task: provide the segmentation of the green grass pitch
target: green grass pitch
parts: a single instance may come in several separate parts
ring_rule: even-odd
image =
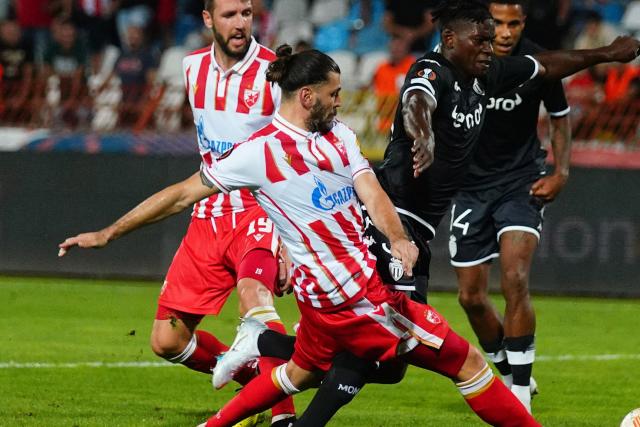
[[[214,392],[210,384],[210,377],[179,366],[141,367],[142,362],[160,362],[149,348],[148,341],[159,288],[159,283],[0,277],[0,338],[0,426],[194,426],[202,422],[234,394],[233,386]],[[637,326],[640,315],[640,301],[549,297],[533,297],[538,317],[537,348],[538,359],[533,370],[542,392],[533,401],[534,413],[544,426],[617,426],[626,413],[640,406],[640,333]],[[343,408],[330,424],[336,426],[468,426],[481,425],[448,380],[431,373],[410,369],[404,381],[395,386],[367,385],[349,406]],[[453,294],[434,293],[430,297],[432,303],[447,317],[454,329],[476,343]],[[234,295],[219,318],[206,318],[201,326],[230,343],[235,330],[237,303]],[[277,300],[277,307],[288,329],[298,319],[293,297]],[[305,408],[312,394],[308,391],[295,397],[298,410]],[[120,362],[134,362],[131,367],[114,366]]]

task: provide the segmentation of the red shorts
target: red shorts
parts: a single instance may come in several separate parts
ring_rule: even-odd
[[[370,360],[388,360],[410,351],[420,343],[436,349],[440,348],[450,329],[445,319],[433,307],[412,301],[404,293],[390,290],[384,286],[376,274],[369,282],[365,297],[351,305],[334,312],[322,312],[298,301],[301,317],[292,360],[300,367],[307,370],[328,370],[335,355],[346,350],[359,357]]]
[[[159,305],[191,314],[218,314],[237,282],[244,277],[250,277],[260,281],[273,292],[277,276],[277,263],[278,239],[272,223],[262,209],[256,208],[238,214],[208,219],[193,218],[168,271],[159,299]],[[255,258],[244,256],[257,249],[261,249]],[[265,258],[263,249],[271,255]]]

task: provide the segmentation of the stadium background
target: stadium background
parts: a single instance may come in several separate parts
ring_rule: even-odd
[[[201,27],[201,0],[126,1],[109,11],[117,3],[107,0],[59,1],[0,1],[0,57],[3,63],[0,120],[0,273],[62,275],[161,279],[186,226],[187,213],[123,239],[103,251],[79,253],[61,260],[56,258],[56,243],[68,235],[106,225],[152,192],[188,176],[197,166],[197,139],[182,80],[181,59],[189,50],[210,44],[210,34]],[[559,199],[547,209],[547,219],[530,286],[537,292],[640,296],[640,206],[637,195],[640,161],[640,68],[635,64],[598,67],[564,81],[572,109],[573,147],[571,179]],[[364,151],[374,163],[381,159],[395,102],[393,81],[404,74],[393,67],[381,85],[378,67],[404,60],[412,48],[400,25],[411,25],[421,45],[433,45],[439,36],[422,15],[406,23],[407,8],[429,7],[431,1],[413,2],[413,6],[380,0],[255,0],[255,38],[272,47],[286,41],[300,49],[313,46],[330,53],[341,65],[344,90],[341,118],[358,132]],[[528,36],[549,48],[589,47],[609,42],[618,33],[636,32],[640,27],[639,2],[558,0],[532,3],[526,28]],[[433,246],[433,289],[454,289],[456,283],[447,258],[447,223],[445,219]],[[545,119],[540,121],[540,133],[547,144]]]

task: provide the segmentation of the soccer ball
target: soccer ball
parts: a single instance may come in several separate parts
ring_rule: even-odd
[[[620,425],[620,427],[640,427],[640,408],[637,408],[628,413],[622,421]]]

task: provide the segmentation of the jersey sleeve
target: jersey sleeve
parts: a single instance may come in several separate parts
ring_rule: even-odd
[[[543,103],[550,117],[563,117],[570,113],[570,108],[567,102],[562,82],[561,80],[555,80],[557,81],[547,82],[545,89],[545,93],[543,97]]]
[[[367,158],[362,154],[360,144],[354,131],[341,122],[337,131],[344,144],[344,148],[353,179],[362,174],[367,172],[374,173]]]
[[[408,72],[403,86],[400,93],[401,104],[404,104],[409,93],[413,91],[422,91],[432,98],[437,104],[439,99],[448,86],[447,81],[448,81],[445,69],[435,60],[424,58],[415,63]]]
[[[221,190],[224,193],[228,193],[234,190],[245,188],[251,190],[255,190],[259,188],[263,180],[261,178],[265,169],[264,162],[264,156],[260,156],[262,143],[255,141],[248,141],[238,144],[218,158],[213,160],[210,165],[201,162],[201,172],[204,178]]]
[[[540,66],[538,62],[530,55],[524,56],[510,56],[493,59],[492,66],[489,72],[488,87],[490,96],[506,92],[511,90],[531,79],[535,78],[538,74]]]

